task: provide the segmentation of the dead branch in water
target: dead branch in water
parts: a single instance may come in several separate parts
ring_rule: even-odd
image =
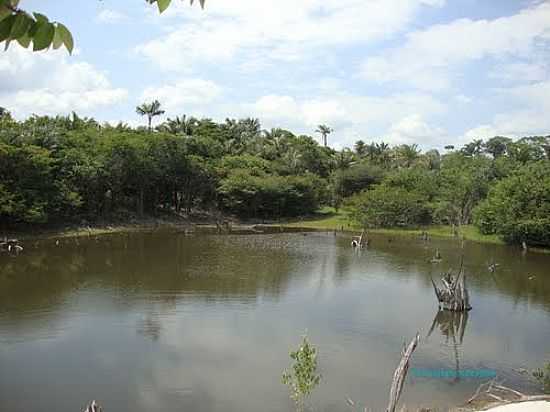
[[[454,277],[451,271],[448,272],[443,275],[442,280],[443,287],[439,288],[431,278],[431,280],[440,308],[456,312],[467,311],[471,309],[469,302],[469,293],[466,284],[466,276],[463,269],[463,258],[462,256],[458,274]]]
[[[419,333],[412,340],[407,347],[403,347],[402,357],[393,375],[389,401],[386,412],[395,412],[397,405],[403,389],[403,385],[408,372],[410,359],[419,342]],[[348,398],[346,400],[352,411],[356,411],[356,404],[352,399]],[[363,411],[366,412],[370,410],[365,407]]]
[[[396,407],[398,402],[403,388],[403,384],[405,379],[408,372],[410,359],[419,342],[419,336],[418,333],[409,344],[407,348],[403,352],[401,360],[397,368],[394,373],[391,387],[390,392],[390,397],[387,409],[385,410],[388,412],[395,412]]]
[[[495,379],[484,383],[479,386],[472,397],[466,401],[466,405],[474,404],[484,405],[481,407],[486,408],[493,407],[505,404],[533,401],[550,400],[550,395],[528,395],[503,385]]]
[[[101,406],[98,405],[94,399],[83,412],[101,412],[103,411],[101,407]]]

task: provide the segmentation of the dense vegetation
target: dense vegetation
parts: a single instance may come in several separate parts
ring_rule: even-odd
[[[3,226],[124,219],[131,217],[167,213],[185,214],[195,210],[221,211],[244,218],[276,218],[309,215],[323,205],[345,208],[352,219],[366,227],[406,227],[436,224],[459,226],[475,223],[484,234],[498,234],[508,241],[549,246],[550,240],[550,137],[526,137],[516,141],[503,137],[474,141],[459,149],[447,145],[444,155],[433,149],[424,153],[414,144],[391,147],[383,142],[367,144],[359,140],[352,149],[337,151],[319,144],[311,136],[297,135],[282,129],[262,130],[257,119],[227,120],[223,123],[183,116],[168,120],[155,128],[101,125],[92,119],[80,118],[75,114],[65,117],[33,117],[17,122],[5,109],[0,110],[0,219]],[[137,111],[148,119],[161,109],[156,103],[155,107],[141,106]],[[321,133],[323,140],[329,135]]]

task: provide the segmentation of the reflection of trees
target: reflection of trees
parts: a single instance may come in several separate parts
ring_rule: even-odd
[[[269,236],[188,236],[158,232],[104,236],[97,238],[82,238],[78,241],[61,239],[58,246],[53,240],[42,241],[35,247],[27,247],[24,254],[14,258],[0,255],[0,315],[32,328],[27,313],[32,312],[34,318],[46,315],[49,319],[62,318],[63,305],[68,303],[67,297],[84,290],[101,289],[104,296],[126,296],[122,305],[116,305],[121,310],[131,310],[132,306],[142,305],[143,301],[131,299],[136,293],[150,296],[149,302],[174,304],[185,298],[214,302],[226,300],[255,304],[258,296],[276,298],[286,290],[294,268],[303,264],[303,250],[293,248],[291,236],[280,244]],[[157,333],[154,319],[150,317],[137,328],[153,335]],[[316,259],[312,259],[308,265],[316,265]]]
[[[138,320],[137,325],[137,333],[143,336],[151,338],[152,341],[157,341],[160,337],[162,326],[161,322],[157,313],[148,313],[142,318]]]
[[[468,320],[468,312],[456,312],[444,310],[439,310],[436,315],[429,330],[427,337],[431,335],[437,326],[442,336],[445,337],[445,343],[447,344],[451,343],[454,351],[455,363],[456,380],[459,380],[460,369],[458,348],[462,345]]]

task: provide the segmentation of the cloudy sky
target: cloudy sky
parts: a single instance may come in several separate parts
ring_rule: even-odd
[[[279,126],[310,135],[321,122],[335,128],[330,144],[338,148],[352,145],[358,138],[399,143],[419,142],[423,148],[437,147],[500,134],[511,136],[550,134],[550,1],[508,0],[207,0],[206,10],[178,0],[162,15],[142,0],[23,0],[20,5],[27,10],[44,12],[53,20],[64,22],[74,34],[77,50],[71,57],[65,51],[34,53],[12,46],[8,52],[0,52],[0,105],[9,108],[18,119],[31,114],[64,114],[73,111],[105,121],[125,121],[133,125],[144,122],[135,113],[136,104],[158,97],[170,117],[183,114],[221,119],[251,116],[260,118],[265,128]]]

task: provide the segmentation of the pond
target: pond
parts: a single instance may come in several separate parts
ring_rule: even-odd
[[[224,412],[290,411],[294,409],[280,375],[290,364],[289,351],[297,347],[304,332],[319,349],[319,364],[323,379],[310,402],[316,411],[348,411],[347,397],[376,411],[386,407],[392,374],[400,358],[403,344],[419,332],[421,340],[410,367],[420,370],[491,370],[513,387],[535,389],[523,370],[538,367],[550,356],[550,255],[526,252],[506,246],[466,243],[463,248],[454,240],[374,237],[369,248],[360,252],[351,249],[349,235],[316,232],[239,235],[187,235],[160,231],[77,239],[26,241],[24,252],[15,258],[0,254],[0,410],[12,412],[54,411],[78,412],[94,398],[107,410],[119,412],[163,411]],[[446,378],[409,373],[401,401],[409,407],[426,406],[445,408],[462,404],[483,380],[474,377]],[[464,317],[438,313],[430,276],[439,281],[442,271],[458,267],[463,253],[473,309]],[[444,260],[438,264],[428,263],[438,247]],[[494,261],[500,265],[493,275],[486,267]]]

